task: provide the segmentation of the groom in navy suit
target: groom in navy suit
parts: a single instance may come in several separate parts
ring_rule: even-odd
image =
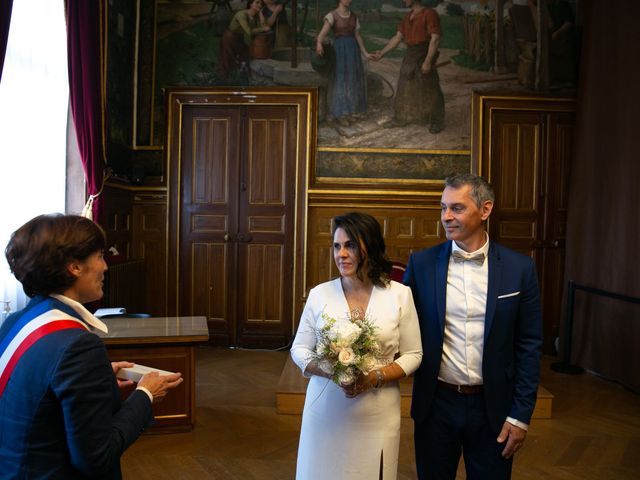
[[[422,364],[415,374],[411,412],[415,425],[415,448],[418,478],[423,479],[455,479],[459,458],[462,453],[468,479],[510,479],[513,455],[523,444],[534,408],[539,377],[542,340],[542,324],[537,277],[532,259],[490,241],[483,225],[493,209],[494,194],[490,185],[481,177],[469,173],[447,177],[441,199],[441,221],[449,241],[411,255],[403,282],[411,287],[420,322],[423,350]]]

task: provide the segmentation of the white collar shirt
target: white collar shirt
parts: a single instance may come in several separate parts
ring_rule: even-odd
[[[81,317],[84,321],[92,327],[104,333],[108,333],[108,327],[101,321],[87,310],[83,305],[76,301],[70,298],[60,294],[50,294],[50,296],[69,306],[75,310]]]
[[[482,365],[484,338],[484,328],[488,282],[488,261],[489,239],[486,233],[486,243],[475,252],[468,253],[461,249],[456,243],[452,241],[452,251],[460,251],[466,258],[481,253],[485,255],[484,262],[480,265],[470,261],[455,262],[451,254],[449,260],[446,293],[446,306],[443,351],[439,375],[439,380],[456,385],[479,385],[483,384]]]

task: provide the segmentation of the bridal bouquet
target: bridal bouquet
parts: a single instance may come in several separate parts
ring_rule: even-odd
[[[336,319],[323,312],[322,317],[325,322],[323,326],[316,330],[317,343],[313,358],[317,360],[320,368],[325,372],[331,375],[333,382],[339,385],[353,383],[360,374],[367,374],[373,369],[380,354],[380,346],[377,340],[376,332],[377,328],[370,319],[359,311],[354,311],[342,318]]]

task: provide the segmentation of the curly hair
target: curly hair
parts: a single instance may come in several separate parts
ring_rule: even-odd
[[[371,215],[359,212],[352,212],[335,217],[333,222],[332,237],[338,228],[342,228],[350,239],[358,244],[358,259],[357,276],[362,279],[362,268],[366,265],[368,269],[368,276],[374,285],[382,287],[387,285],[390,281],[390,276],[392,268],[392,263],[386,254],[386,247],[379,222]]]
[[[77,280],[66,268],[71,261],[83,261],[96,252],[104,250],[106,243],[105,233],[99,226],[89,219],[77,215],[45,214],[36,217],[26,223],[13,233],[5,250],[5,255],[11,271],[23,287],[25,294],[31,297],[35,295],[46,295],[63,292]]]

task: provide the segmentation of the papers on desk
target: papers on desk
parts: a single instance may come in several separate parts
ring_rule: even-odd
[[[117,374],[117,378],[131,380],[137,383],[145,374],[156,371],[160,376],[173,374],[175,372],[166,371],[142,365],[136,364],[133,367],[120,369]]]
[[[110,317],[115,316],[121,316],[126,314],[126,308],[122,307],[116,307],[114,308],[100,308],[94,312],[94,316],[98,318]]]

